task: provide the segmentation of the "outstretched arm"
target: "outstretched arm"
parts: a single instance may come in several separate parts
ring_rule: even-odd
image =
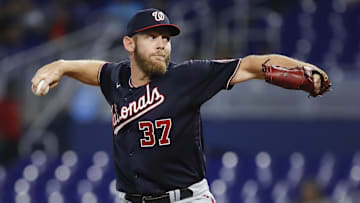
[[[39,90],[40,96],[46,95],[46,87],[54,88],[59,82],[63,75],[71,77],[79,81],[89,85],[98,85],[98,73],[99,69],[106,61],[92,60],[57,60],[42,67],[37,71],[35,75],[32,79],[32,88],[33,92],[37,91],[38,86],[42,80],[44,81]]]
[[[317,96],[327,91],[331,85],[325,72],[314,65],[281,55],[273,54],[271,55],[250,55],[242,59],[239,69],[230,83],[232,85],[252,79],[266,79],[267,82],[289,89],[301,89],[309,92],[311,96]]]

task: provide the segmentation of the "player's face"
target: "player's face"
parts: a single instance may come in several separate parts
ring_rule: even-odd
[[[164,74],[166,71],[169,63],[170,57],[171,48],[170,37],[170,33],[166,29],[160,28],[155,28],[150,30],[149,30],[136,34],[135,41],[134,59],[144,73],[151,78],[157,76]]]

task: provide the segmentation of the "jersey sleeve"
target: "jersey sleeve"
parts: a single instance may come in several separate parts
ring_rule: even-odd
[[[98,76],[98,80],[100,85],[101,90],[106,99],[109,104],[112,104],[113,102],[113,94],[114,88],[119,79],[118,80],[119,76],[120,68],[118,65],[119,64],[111,63],[106,63],[102,65],[102,66],[99,70]]]
[[[226,89],[228,90],[232,88],[230,82],[239,68],[242,59],[231,59],[229,60],[197,60],[189,61],[189,67],[190,71],[187,73],[191,76],[186,81],[186,83],[190,83],[190,88],[189,93],[192,99],[193,104],[197,106],[202,104],[212,97],[222,89]]]

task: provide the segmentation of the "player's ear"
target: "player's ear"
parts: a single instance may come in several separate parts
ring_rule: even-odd
[[[134,52],[135,48],[135,43],[134,39],[128,36],[124,36],[126,37],[123,37],[123,44],[125,49],[129,52]]]

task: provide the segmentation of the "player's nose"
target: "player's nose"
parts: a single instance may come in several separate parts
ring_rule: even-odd
[[[166,45],[166,43],[163,36],[161,35],[160,35],[156,37],[156,48],[160,49],[164,49]]]

